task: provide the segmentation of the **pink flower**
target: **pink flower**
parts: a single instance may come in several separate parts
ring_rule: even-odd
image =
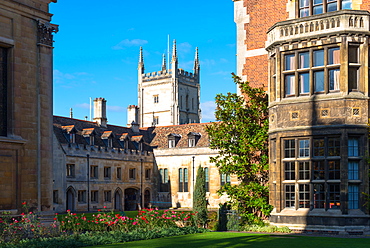
[[[139,223],[137,222],[133,222],[133,225],[137,225]]]

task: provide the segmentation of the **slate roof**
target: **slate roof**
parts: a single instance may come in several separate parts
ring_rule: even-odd
[[[168,126],[156,126],[152,133],[154,137],[150,144],[152,147],[163,148],[168,148],[168,136],[171,135],[180,138],[176,146],[176,147],[181,148],[189,147],[188,142],[188,135],[190,134],[197,135],[201,135],[195,147],[209,147],[209,139],[208,134],[205,127],[211,123],[191,123],[193,124],[188,124]]]
[[[139,129],[139,133],[135,133],[131,128],[113,125],[108,124],[106,128],[100,126],[95,122],[88,121],[65,117],[58,116],[54,116],[53,119],[54,133],[60,143],[64,144],[69,143],[68,137],[67,133],[72,130],[76,130],[75,139],[76,144],[89,145],[88,141],[89,135],[94,134],[94,145],[103,147],[107,146],[106,139],[109,137],[113,137],[113,148],[123,148],[123,144],[120,139],[122,137],[132,137],[141,136],[140,142],[143,142],[143,149],[148,151],[152,150],[149,144],[152,139],[150,129],[140,130]],[[136,145],[132,142],[129,142],[129,149],[133,150],[137,149]]]
[[[108,124],[106,128],[100,126],[95,122],[88,121],[65,117],[57,116],[53,117],[54,132],[59,142],[63,144],[69,143],[68,136],[69,132],[75,133],[75,143],[83,145],[89,145],[89,136],[94,134],[94,145],[103,147],[107,146],[106,138],[113,138],[113,148],[123,148],[123,141],[128,138],[129,142],[129,149],[133,150],[137,149],[137,143],[142,142],[144,150],[151,151],[155,148],[168,148],[168,139],[169,135],[175,136],[178,140],[176,147],[188,147],[188,136],[198,136],[196,147],[209,147],[209,139],[205,127],[211,123],[197,123],[168,126],[161,126],[140,128],[138,132],[134,132],[131,128],[127,127],[112,125]]]

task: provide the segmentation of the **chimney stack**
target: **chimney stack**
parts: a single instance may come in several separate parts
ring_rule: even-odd
[[[97,124],[101,126],[102,127],[106,128],[107,126],[106,107],[106,100],[103,98],[97,98],[95,99],[94,100],[94,116],[93,120],[97,122]]]

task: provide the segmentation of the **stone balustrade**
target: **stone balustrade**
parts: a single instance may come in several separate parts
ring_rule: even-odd
[[[283,21],[277,23],[269,29],[267,36],[266,47],[267,49],[275,44],[284,43],[291,41],[306,39],[311,39],[317,37],[339,34],[364,33],[370,33],[369,26],[370,13],[368,11],[356,10],[342,10],[333,12],[301,18]]]

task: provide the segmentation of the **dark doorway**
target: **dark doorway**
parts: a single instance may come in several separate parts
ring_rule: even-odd
[[[75,211],[75,191],[71,188],[70,187],[67,191],[66,196],[66,206],[67,210],[74,211]]]
[[[124,210],[127,211],[133,211],[138,209],[139,198],[138,195],[138,190],[133,188],[129,188],[124,191],[125,198],[125,203]]]
[[[145,190],[144,195],[144,208],[150,208],[150,199],[151,197],[150,192],[149,190]]]

